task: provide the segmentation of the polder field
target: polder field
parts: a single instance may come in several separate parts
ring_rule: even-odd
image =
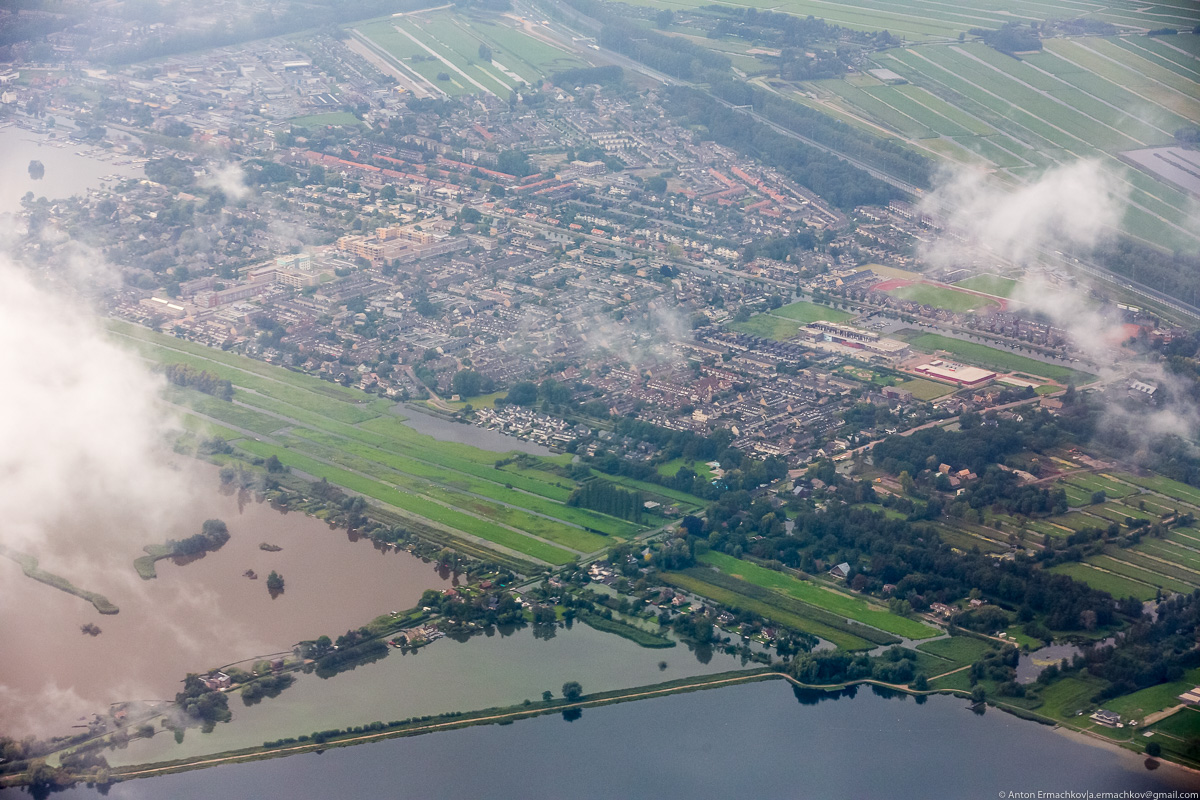
[[[1148,242],[1193,251],[1200,247],[1197,230],[1189,222],[1189,197],[1185,191],[1121,161],[1121,152],[1174,143],[1173,132],[1200,123],[1200,43],[1191,33],[1167,37],[1150,37],[1140,34],[1045,39],[1043,51],[1009,56],[977,42],[900,47],[872,54],[873,66],[892,70],[908,82],[903,85],[887,85],[865,74],[814,82],[813,87],[830,104],[883,127],[933,155],[952,162],[978,164],[998,171],[998,177],[1015,185],[1059,163],[1094,158],[1127,195],[1128,207],[1122,228]],[[1186,30],[1200,21],[1193,5]]]
[[[943,541],[963,551],[976,547],[983,551],[1002,552],[1018,531],[1027,544],[1063,539],[1086,529],[1108,530],[1114,525],[1122,537],[1142,528],[1141,540],[1125,548],[1111,543],[1080,561],[1063,563],[1050,568],[1120,598],[1132,596],[1147,601],[1161,594],[1190,593],[1200,587],[1200,529],[1195,521],[1179,520],[1180,515],[1200,516],[1200,489],[1157,475],[1141,475],[1114,470],[1108,471],[1072,471],[1041,483],[1047,489],[1064,491],[1070,507],[1066,513],[1034,518],[1020,518],[1000,513],[986,512],[982,524],[959,520],[936,523]],[[1161,536],[1152,535],[1150,526],[1160,523],[1164,530]]]
[[[1089,0],[1067,0],[1050,4],[1028,0],[978,0],[949,4],[936,0],[854,0],[836,3],[822,0],[729,0],[724,5],[769,9],[805,17],[809,15],[849,28],[870,31],[887,30],[895,36],[910,41],[921,41],[951,39],[974,28],[996,29],[1013,20],[1038,20],[1082,17],[1142,29],[1169,27],[1190,30],[1198,21],[1195,6],[1187,0],[1172,0],[1160,3],[1135,3],[1128,0],[1106,3]],[[693,8],[708,4],[703,0],[655,0],[638,4],[667,8]]]
[[[697,557],[703,565],[679,572],[663,574],[664,580],[676,587],[733,608],[751,611],[786,627],[820,637],[843,649],[860,650],[899,642],[901,637],[920,640],[938,636],[941,632],[921,622],[894,614],[863,599],[813,581],[805,580],[711,550]]]
[[[818,17],[835,24],[866,31],[887,31],[903,43],[871,53],[858,70],[838,78],[792,82],[777,79],[767,56],[759,55],[757,65],[742,63],[751,56],[735,53],[737,66],[758,86],[879,135],[894,137],[938,161],[976,165],[992,171],[999,182],[1015,187],[1055,165],[1094,158],[1128,198],[1122,230],[1152,244],[1193,252],[1200,249],[1200,231],[1188,220],[1193,208],[1186,190],[1122,160],[1121,153],[1174,143],[1174,132],[1200,123],[1200,44],[1191,31],[1200,21],[1200,5],[1182,0],[1159,4],[1072,2],[1050,4],[1011,0],[947,5],[936,0],[857,0],[846,4],[821,0],[786,0],[781,3],[740,0],[731,4]],[[969,32],[973,29],[997,29],[1007,23],[1046,22],[1054,19],[1110,24],[1109,35],[1047,35],[1041,51],[1008,55],[983,44]],[[704,6],[697,0],[646,0],[645,5],[680,8]],[[888,68],[904,81],[886,83],[868,74],[871,68]],[[712,46],[727,52],[744,43],[727,38]],[[1179,35],[1147,36],[1147,30],[1177,29]]]
[[[536,85],[541,79],[559,71],[589,65],[582,57],[519,30],[516,20],[496,15],[458,13],[448,8],[416,14],[393,17],[356,25],[353,30],[387,53],[404,70],[416,74],[448,96],[486,92],[506,99],[521,84]],[[491,62],[480,57],[481,44],[492,50]],[[438,74],[448,75],[448,79],[438,80]]]
[[[323,479],[373,500],[388,519],[478,555],[561,565],[640,533],[644,526],[565,503],[576,482],[555,472],[570,456],[510,459],[511,455],[438,440],[413,430],[391,411],[394,403],[306,375],[115,321],[110,327],[116,339],[155,364],[187,364],[231,381],[236,389],[232,403],[176,386],[167,387],[166,400],[185,412],[187,426],[206,435],[220,435],[245,454],[263,458],[275,456],[295,473],[314,479]],[[639,487],[651,497],[692,511],[703,502],[686,494],[647,484]]]

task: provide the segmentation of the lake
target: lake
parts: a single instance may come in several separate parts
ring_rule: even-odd
[[[550,457],[556,454],[548,448],[507,434],[473,425],[456,422],[425,412],[410,404],[398,404],[393,407],[393,412],[404,417],[403,424],[419,432],[439,440],[469,445],[482,449],[503,453],[516,451],[538,456]]]
[[[1195,774],[1167,765],[1149,773],[1137,756],[1087,744],[1046,727],[994,711],[975,716],[961,699],[935,696],[920,705],[910,697],[895,700],[862,689],[854,697],[819,701],[781,681],[769,681],[584,710],[575,722],[554,714],[500,726],[475,727],[290,757],[137,780],[112,786],[104,796],[118,800],[167,797],[182,800],[234,797],[287,800],[298,797],[386,798],[688,798],[766,797],[927,799],[1007,797],[1009,792],[1166,791],[1200,786]],[[54,796],[67,799],[101,797],[97,790],[81,787]],[[12,789],[0,794],[0,800],[29,796]]]
[[[141,165],[129,163],[130,157],[97,147],[65,141],[67,131],[59,131],[53,140],[46,134],[29,131],[13,125],[0,128],[0,151],[5,155],[0,161],[0,214],[20,212],[20,200],[27,192],[53,200],[84,194],[90,189],[101,188],[103,176],[140,177],[143,173]],[[29,176],[28,167],[31,160],[41,161],[45,167],[44,176],[36,181]]]
[[[116,616],[101,616],[90,603],[24,576],[15,562],[0,557],[0,702],[5,733],[29,730],[61,732],[62,725],[119,701],[173,698],[184,676],[259,655],[289,650],[295,642],[325,634],[335,637],[384,613],[413,607],[425,589],[450,586],[449,576],[439,575],[434,566],[404,551],[381,550],[368,540],[350,542],[346,532],[299,513],[281,513],[267,504],[218,492],[217,468],[183,459],[179,465],[197,488],[188,506],[176,509],[174,525],[162,530],[145,530],[137,520],[79,521],[59,531],[38,555],[42,568],[71,579],[77,586],[102,593],[121,609]],[[156,580],[142,580],[132,567],[142,545],[189,537],[208,517],[225,520],[232,538],[220,549],[184,565],[158,560]],[[272,599],[264,583],[273,569],[285,577],[285,593]],[[94,622],[103,632],[96,637],[81,634],[80,625]],[[100,525],[129,527],[126,536],[96,529]],[[282,547],[279,552],[265,552],[258,547],[264,542]],[[243,576],[248,569],[258,574],[257,581]]]
[[[711,650],[694,653],[681,643],[674,648],[648,649],[577,622],[571,629],[555,628],[549,638],[530,627],[475,635],[460,641],[446,637],[405,655],[393,648],[385,659],[324,679],[314,675],[299,675],[296,684],[275,699],[247,707],[235,696],[231,697],[232,723],[218,725],[210,735],[189,729],[181,745],[167,732],[130,743],[127,748],[105,753],[112,765],[125,765],[207,755],[318,730],[451,712],[517,705],[526,699],[539,699],[546,689],[558,695],[564,682],[577,679],[589,692],[617,690],[688,677],[731,671],[743,667],[741,659]]]

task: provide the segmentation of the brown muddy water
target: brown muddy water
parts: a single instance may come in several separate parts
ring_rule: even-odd
[[[80,587],[103,594],[120,608],[119,615],[100,615],[89,602],[24,576],[16,562],[0,559],[0,732],[60,733],[82,714],[105,710],[111,702],[172,699],[186,673],[203,671],[251,657],[288,650],[297,641],[327,634],[334,637],[381,614],[413,607],[425,589],[446,586],[450,577],[439,575],[433,565],[402,551],[381,550],[368,540],[350,541],[346,532],[299,513],[283,513],[253,499],[220,494],[216,468],[184,459],[176,460],[195,488],[188,503],[172,512],[166,530],[146,531],[138,520],[78,520],[58,532],[37,553],[41,568],[66,577]],[[220,549],[183,565],[160,559],[155,580],[142,580],[132,566],[143,545],[196,534],[208,517],[225,520],[232,538]],[[286,581],[284,594],[272,599],[265,578],[275,569]],[[102,630],[96,637],[80,632],[88,622]],[[262,542],[283,547],[278,553],[260,550]],[[244,576],[248,569],[258,574],[257,581]]]

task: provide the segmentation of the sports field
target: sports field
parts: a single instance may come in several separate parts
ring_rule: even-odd
[[[754,316],[744,322],[731,324],[730,328],[739,332],[779,341],[785,341],[796,336],[801,326],[800,322],[768,313],[762,313]]]
[[[1017,281],[1012,279],[990,274],[982,274],[961,281],[955,282],[954,286],[1000,297],[1010,297],[1017,287]]]
[[[512,471],[494,466],[499,453],[437,440],[412,430],[390,411],[393,403],[304,375],[124,324],[112,323],[117,339],[156,363],[185,363],[214,373],[235,384],[234,402],[221,401],[193,391],[171,387],[166,399],[203,419],[216,422],[235,447],[259,457],[277,456],[285,465],[385,503],[399,515],[454,533],[477,545],[491,543],[509,552],[558,565],[608,546],[614,537],[630,537],[642,529],[638,525],[586,509],[567,506],[564,501],[577,483],[550,471],[553,463]]]
[[[903,299],[958,313],[974,311],[999,305],[997,301],[977,295],[924,283],[914,283],[886,290],[887,294]]]

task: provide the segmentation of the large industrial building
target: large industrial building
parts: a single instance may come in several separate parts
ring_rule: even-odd
[[[998,373],[979,368],[960,364],[945,360],[937,359],[923,365],[915,367],[914,371],[935,379],[967,387],[973,387],[981,385],[994,379]]]

